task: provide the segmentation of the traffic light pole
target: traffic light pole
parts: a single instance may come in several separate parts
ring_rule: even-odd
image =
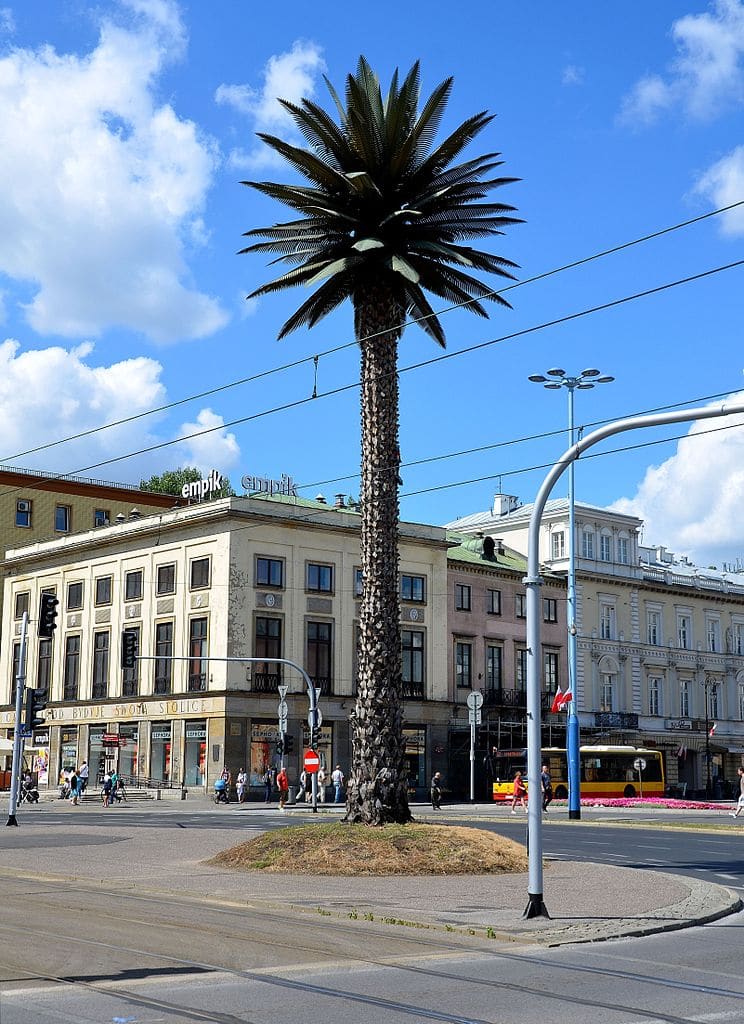
[[[6,826],[19,826],[16,816],[19,788],[21,758],[24,739],[21,735],[22,714],[25,683],[26,646],[27,642],[28,613],[24,612],[22,617],[18,672],[16,678],[15,725],[12,761],[11,786],[9,801],[9,814]]]

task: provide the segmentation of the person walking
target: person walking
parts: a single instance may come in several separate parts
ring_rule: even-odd
[[[265,798],[264,800],[265,804],[270,804],[272,797],[274,782],[274,770],[268,765],[263,776],[263,781],[265,788]]]
[[[88,785],[89,775],[89,766],[87,760],[83,760],[83,761],[78,772],[79,786],[79,795],[81,799],[84,795]]]
[[[737,769],[739,780],[739,793],[736,810],[730,813],[730,816],[737,818],[744,809],[744,767],[739,766]]]
[[[287,773],[285,768],[281,767],[279,773],[278,771],[276,782],[279,793],[279,808],[283,810],[288,798],[289,786]]]
[[[74,805],[78,805],[79,793],[79,778],[76,769],[72,769],[69,779],[70,795],[70,802]]]
[[[513,795],[511,805],[511,813],[516,814],[516,804],[519,801],[527,814],[526,790],[521,771],[518,770],[515,774],[513,785]]]
[[[553,798],[553,792],[551,776],[547,765],[543,764],[541,771],[542,810],[547,813],[548,807]]]
[[[107,807],[111,806],[112,781],[110,775],[106,773],[103,780],[102,790],[101,794],[103,806]]]
[[[334,787],[334,802],[339,805],[342,801],[342,792],[345,779],[342,771],[340,765],[336,765],[331,777],[331,781]]]
[[[317,774],[318,797],[319,803],[325,803],[326,797],[326,774],[323,768],[319,767]]]
[[[247,775],[244,769],[241,768],[238,773],[236,779],[236,790],[238,803],[243,803],[246,799],[246,793]]]
[[[441,784],[441,774],[436,771],[431,780],[431,801],[433,809],[441,809],[441,799],[442,795]]]

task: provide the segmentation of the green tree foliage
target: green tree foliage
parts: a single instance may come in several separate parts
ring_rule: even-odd
[[[202,472],[193,466],[175,470],[167,470],[159,475],[154,475],[147,480],[140,480],[140,488],[143,490],[180,496],[184,484],[199,481],[202,477]],[[235,493],[228,478],[223,476],[221,489],[210,496],[220,498],[235,496]]]

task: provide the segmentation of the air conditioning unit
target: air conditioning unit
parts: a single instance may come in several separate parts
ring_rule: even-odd
[[[17,511],[26,513],[31,511],[31,500],[19,500],[17,503]]]

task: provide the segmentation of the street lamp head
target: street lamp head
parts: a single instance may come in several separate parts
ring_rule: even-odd
[[[549,376],[558,377],[562,377],[566,375],[566,371],[561,368],[551,368],[546,371]]]
[[[561,390],[562,385],[558,383],[547,383],[544,385],[545,389],[554,390]]]
[[[598,377],[601,371],[595,368],[589,368],[581,370],[580,377]]]
[[[547,378],[539,374],[538,374],[528,376],[528,380],[531,382],[542,383],[546,382]]]
[[[577,389],[591,389],[594,387],[594,383],[588,382],[583,382],[576,385]]]
[[[602,376],[597,379],[597,383],[609,383],[614,381],[616,379],[612,376]]]

